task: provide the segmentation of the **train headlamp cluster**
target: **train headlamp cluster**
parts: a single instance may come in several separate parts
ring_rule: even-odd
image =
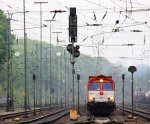
[[[108,101],[114,102],[114,96],[108,96]]]
[[[89,94],[89,101],[95,101],[95,94]]]
[[[98,80],[102,83],[104,80],[102,79]]]

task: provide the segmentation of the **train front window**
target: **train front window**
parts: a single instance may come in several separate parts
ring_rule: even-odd
[[[90,86],[90,90],[92,90],[95,91],[93,90],[99,91],[100,89],[100,84],[98,83],[91,83]]]
[[[112,91],[112,83],[105,83],[104,81],[103,86],[103,90]]]

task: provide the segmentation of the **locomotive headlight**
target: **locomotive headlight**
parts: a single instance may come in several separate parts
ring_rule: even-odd
[[[108,96],[108,101],[114,102],[114,97],[112,96]]]
[[[114,97],[112,95],[110,98],[111,101],[114,101]]]
[[[89,101],[94,101],[95,99],[95,95],[93,94],[89,94]]]

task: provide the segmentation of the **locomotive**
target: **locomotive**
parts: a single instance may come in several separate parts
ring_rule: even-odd
[[[97,76],[89,76],[88,87],[88,100],[87,107],[88,111],[92,114],[111,114],[114,110],[116,105],[115,104],[115,83],[112,78],[112,76],[109,76],[99,75]]]

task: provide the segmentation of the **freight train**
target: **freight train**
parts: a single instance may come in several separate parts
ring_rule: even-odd
[[[90,113],[95,115],[98,114],[111,114],[114,110],[116,105],[115,104],[115,83],[112,78],[112,76],[109,76],[100,75],[96,76],[89,76],[88,87],[88,99],[87,108]]]

